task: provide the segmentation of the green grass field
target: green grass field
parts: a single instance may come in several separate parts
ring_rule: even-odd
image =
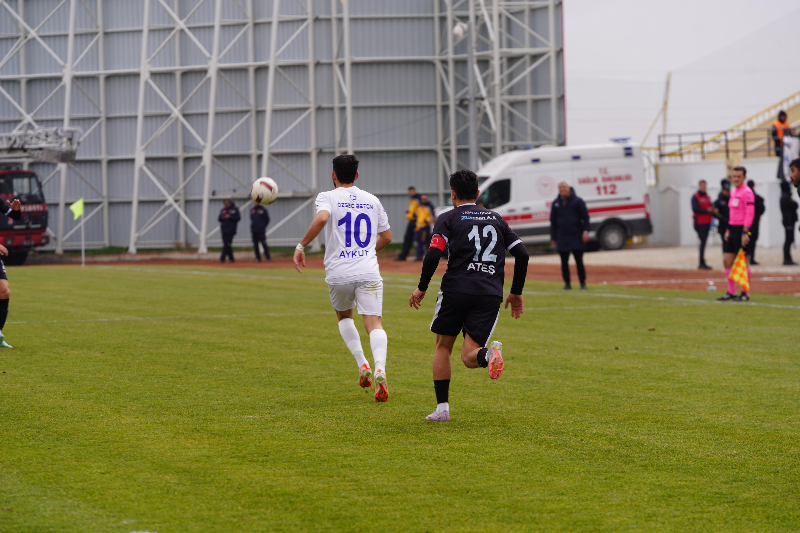
[[[528,283],[525,294],[526,312],[517,322],[504,310],[493,338],[503,341],[507,368],[501,379],[492,382],[484,370],[467,370],[454,355],[450,423],[426,423],[424,418],[435,406],[430,366],[434,337],[428,330],[434,303],[432,290],[422,312],[408,309],[407,299],[417,280],[409,275],[385,275],[384,323],[389,337],[389,403],[378,404],[357,386],[357,366],[339,336],[321,271],[160,267],[9,267],[12,292],[11,313],[4,332],[14,349],[0,352],[0,531],[6,532],[463,531],[793,531],[800,529],[800,299],[758,295],[755,304],[717,304],[705,293],[596,287],[587,292],[563,293],[556,284]]]

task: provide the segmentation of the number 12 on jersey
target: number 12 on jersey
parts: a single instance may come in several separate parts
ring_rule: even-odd
[[[352,218],[352,213],[348,211],[345,216],[338,221],[337,226],[345,225],[345,246],[349,249],[352,245],[352,241],[354,236],[357,245],[361,248],[365,248],[369,245],[371,238],[371,222],[369,216],[364,213],[359,214],[355,219],[355,225],[351,224]],[[362,222],[366,222],[366,233],[365,240],[361,240],[361,230]]]
[[[483,228],[483,237],[488,238],[491,234],[491,241],[480,259],[479,258],[482,248],[481,244],[479,226],[474,224],[468,236],[469,240],[474,240],[474,244],[476,249],[473,261],[496,262],[497,258],[497,255],[491,253],[496,246],[498,238],[496,229],[491,225],[485,225]]]

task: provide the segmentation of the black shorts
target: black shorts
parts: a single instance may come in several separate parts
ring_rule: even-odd
[[[468,294],[464,293],[448,293],[438,292],[435,311],[430,330],[434,333],[449,336],[456,336],[460,333],[468,334],[478,344],[485,347],[491,337],[497,322],[501,305],[503,300],[501,296]]]
[[[742,247],[742,241],[743,225],[732,225],[728,227],[729,236],[727,241],[723,240],[723,252],[726,253],[737,254]]]
[[[8,280],[4,263],[0,260],[0,280]]]

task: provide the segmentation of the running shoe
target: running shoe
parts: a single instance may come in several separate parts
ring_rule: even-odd
[[[736,298],[737,301],[744,302],[750,301],[750,299],[748,295],[743,292]]]
[[[372,383],[373,373],[368,364],[364,364],[361,368],[359,374],[359,383],[360,387],[365,388],[371,387]]]
[[[717,297],[717,301],[727,301],[734,300],[737,298],[735,294],[727,293],[722,296],[718,298]]]
[[[13,348],[13,347],[5,342],[5,340],[0,340],[0,348]]]
[[[375,374],[375,398],[376,402],[386,402],[388,399],[388,388],[386,375],[383,370],[378,370]]]
[[[493,341],[489,347],[489,352],[487,356],[489,360],[488,368],[490,379],[498,379],[501,375],[504,368],[504,364],[502,356],[502,344],[498,341]]]
[[[427,421],[450,421],[449,411],[444,411],[440,413],[435,410],[434,412],[429,415],[424,419]]]

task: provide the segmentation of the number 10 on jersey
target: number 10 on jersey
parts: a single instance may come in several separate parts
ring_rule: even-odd
[[[355,223],[352,225],[352,212],[348,212],[345,216],[338,221],[337,226],[345,225],[345,246],[348,248],[352,247],[352,241],[354,236],[357,245],[361,248],[365,248],[369,245],[371,238],[371,221],[368,215],[364,213],[359,214],[355,219]],[[364,240],[361,239],[361,230],[362,222],[366,222],[366,235]]]

